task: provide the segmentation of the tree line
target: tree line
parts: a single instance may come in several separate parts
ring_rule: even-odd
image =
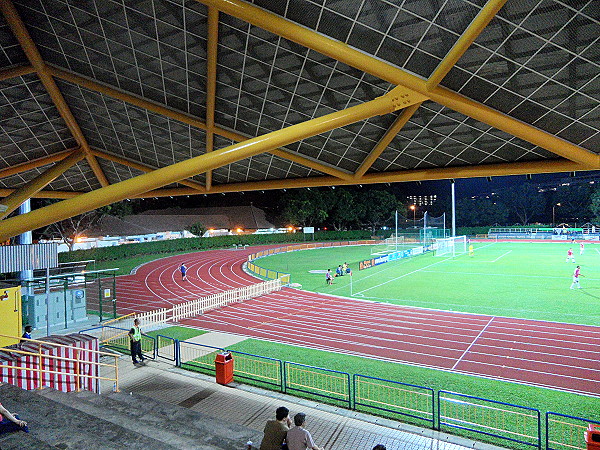
[[[529,181],[497,192],[458,199],[456,206],[456,227],[482,227],[519,225],[526,226],[536,223],[547,225],[559,225],[565,222],[571,226],[588,222],[600,224],[600,184],[570,184],[542,190]],[[377,187],[360,188],[356,187],[332,187],[289,190],[280,196],[274,196],[274,221],[287,225],[302,226],[330,227],[336,230],[364,229],[369,228],[374,232],[384,226],[393,227],[395,210],[410,221],[414,213],[410,210],[411,202],[404,196],[395,194],[393,190]],[[144,202],[132,200],[117,203],[58,222],[36,232],[37,237],[61,237],[71,248],[77,238],[95,225],[105,215],[123,216],[144,211]],[[415,214],[416,219],[421,219],[426,210],[433,218],[446,213],[446,223],[450,223],[451,202],[449,190],[437,194],[437,199],[432,205],[422,206],[418,205]],[[201,235],[205,227],[197,223],[192,233]],[[56,200],[43,200],[39,206],[50,204]]]
[[[405,198],[399,198],[392,192],[382,189],[368,189],[360,190],[339,187],[335,188],[307,189],[289,191],[280,199],[281,218],[289,224],[296,226],[329,226],[336,230],[358,229],[367,227],[375,231],[384,226],[391,226],[394,222],[394,214],[397,209],[402,216],[412,218],[413,213],[409,208],[411,203]],[[419,207],[418,218],[422,218],[424,211],[428,210],[429,214],[440,215],[444,212],[439,207],[447,202],[441,202],[437,205],[432,205],[425,207]]]
[[[600,187],[588,183],[575,185],[571,184],[543,190],[532,183],[525,183],[491,193],[458,199],[456,203],[456,226],[463,227],[529,225],[539,223],[550,226],[566,223],[572,226],[589,222],[600,223]],[[297,226],[330,226],[337,230],[351,229],[368,227],[375,230],[383,226],[393,226],[395,211],[407,218],[412,219],[411,202],[404,197],[399,198],[394,193],[384,189],[362,189],[340,187],[336,188],[305,189],[289,191],[280,200],[281,218],[288,223]],[[416,218],[422,218],[425,210],[432,216],[439,216],[445,212],[449,223],[451,210],[451,199],[449,192],[438,194],[434,205],[417,206]]]
[[[566,223],[571,226],[580,225],[589,222],[596,224],[600,223],[600,187],[589,183],[576,185],[571,184],[545,190],[541,190],[531,183],[524,183],[519,185],[490,194],[461,199],[457,201],[457,224],[464,226],[520,225],[525,226],[537,223],[553,226]]]

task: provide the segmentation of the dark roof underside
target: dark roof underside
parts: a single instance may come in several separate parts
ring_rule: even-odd
[[[508,1],[442,81],[440,85],[592,152],[600,152],[600,9],[595,1],[518,0]],[[197,1],[141,0],[14,0],[14,4],[46,63],[205,121],[207,96],[207,7]],[[387,82],[225,14],[219,16],[215,125],[248,137],[257,136],[374,99],[394,87]],[[427,79],[484,5],[484,0],[407,0],[402,2],[378,0],[255,0],[253,4]],[[425,101],[368,171],[381,172],[557,159],[558,155],[430,101]],[[58,78],[56,82],[90,147],[153,168],[163,167],[206,152],[206,131]],[[76,141],[35,73],[0,81],[0,170],[77,146]],[[376,117],[292,144],[285,149],[346,172],[355,172],[400,113]],[[268,153],[213,170],[213,184],[323,176],[323,172]],[[45,190],[88,191],[101,186],[85,158],[47,186]],[[4,19],[0,16],[0,68],[30,64]],[[100,166],[111,184],[139,175],[142,171],[99,157]],[[0,188],[18,188],[46,169],[41,167],[0,179]],[[232,140],[215,135],[214,150],[233,144]],[[205,173],[190,180],[205,183]]]

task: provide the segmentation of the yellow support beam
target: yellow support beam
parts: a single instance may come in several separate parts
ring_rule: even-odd
[[[136,169],[137,170],[148,173],[158,169],[156,167],[152,167],[115,155],[93,148],[91,150],[94,156]],[[205,187],[201,184],[197,182],[190,180],[180,180],[179,183],[197,190],[201,193],[206,193]]]
[[[0,201],[0,219],[3,219],[19,207],[23,202],[32,197],[46,186],[71,167],[76,164],[84,158],[84,153],[79,149],[74,151],[68,156],[45,171]]]
[[[34,159],[33,160],[17,164],[0,170],[0,178],[4,178],[50,164],[61,160],[71,153],[80,147],[75,148],[62,151],[46,156]]]
[[[562,157],[592,168],[600,169],[600,156],[594,153],[481,104],[439,86],[428,92],[426,81],[393,65],[361,52],[343,43],[330,38],[241,0],[196,0],[208,6],[217,8],[222,12],[240,19],[353,67],[396,85],[403,86],[427,96],[433,101],[493,127],[545,149]]]
[[[19,66],[14,66],[7,68],[0,71],[0,82],[9,79],[29,74],[36,72],[32,65],[17,65]]]
[[[206,130],[207,128],[205,123],[189,115],[169,108],[159,104],[116,89],[82,76],[51,65],[47,65],[48,70],[53,76],[93,91],[98,92],[130,104],[181,122],[192,126],[199,129]]]
[[[0,3],[0,10],[31,64],[51,98],[59,113],[79,145],[86,154],[86,159],[102,186],[106,186],[109,184],[107,179],[96,160],[91,153],[87,142],[78,124],[42,58],[11,0],[2,0]]]
[[[426,89],[430,90],[438,86],[443,79],[465,52],[504,5],[507,0],[489,0],[463,33],[446,56],[440,63],[426,82]]]
[[[310,159],[301,155],[289,151],[285,151],[281,149],[276,149],[268,152],[283,159],[286,159],[304,166],[330,175],[343,180],[349,180],[353,178],[352,174]]]
[[[410,119],[415,112],[420,107],[421,103],[416,103],[404,109],[387,131],[386,133],[374,147],[369,154],[363,161],[361,165],[354,174],[354,179],[360,179],[368,170],[379,157],[398,133]]]
[[[56,77],[72,83],[123,101],[148,110],[164,116],[184,123],[199,129],[207,131],[208,127],[205,123],[188,115],[149,101],[110,87],[76,74],[52,66],[48,66],[48,70]],[[319,171],[343,179],[348,177],[348,173],[331,167],[295,153],[282,149],[275,149],[272,153],[282,158],[290,160]],[[221,128],[213,125],[213,133],[240,143],[250,138],[233,131]]]
[[[0,233],[0,242],[29,230],[35,229],[124,199],[129,198],[209,170],[260,154],[291,143],[378,115],[390,113],[403,107],[404,98],[395,89],[390,92],[371,101],[276,131],[174,164],[170,166],[83,194],[74,199],[70,199],[21,215],[4,220]]]
[[[219,17],[219,11],[215,8],[208,7],[208,26],[207,49],[207,87],[206,110],[206,124],[207,128],[206,139],[206,153],[211,152],[214,148],[214,130],[215,124],[214,120],[216,96],[216,82],[217,60],[218,35]],[[212,184],[212,171],[208,170],[205,175],[206,190],[210,191]]]
[[[493,176],[523,175],[532,174],[583,171],[596,170],[589,167],[581,165],[565,159],[529,162],[515,162],[511,163],[452,167],[429,169],[419,169],[391,172],[366,173],[360,180],[361,184],[393,183],[482,177]],[[210,193],[222,193],[282,189],[334,186],[357,185],[356,180],[351,181],[341,180],[328,176],[322,177],[310,177],[294,179],[273,180],[215,185]],[[186,189],[178,193],[171,191],[169,195],[189,195]],[[148,196],[159,196],[155,194],[163,190],[147,192]]]
[[[473,166],[463,166],[439,169],[429,169],[374,173],[367,174],[360,180],[360,184],[374,184],[466,178],[551,173],[588,171],[593,169],[564,159],[533,162],[519,162]],[[286,189],[351,185],[356,185],[356,181],[341,180],[336,177],[328,176],[313,177],[225,184],[215,185],[211,194],[266,190]],[[144,198],[199,195],[203,193],[193,188],[162,188],[131,196],[126,198]],[[40,191],[33,197],[40,198],[57,198],[62,199],[79,197],[83,193],[68,191]],[[10,189],[0,189],[0,197],[8,195],[14,191]]]

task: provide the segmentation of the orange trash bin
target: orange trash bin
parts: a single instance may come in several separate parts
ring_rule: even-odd
[[[230,352],[221,352],[216,355],[215,363],[216,375],[216,382],[219,384],[225,385],[233,382],[233,358]]]
[[[600,450],[600,425],[589,424],[588,429],[584,432],[587,450]]]

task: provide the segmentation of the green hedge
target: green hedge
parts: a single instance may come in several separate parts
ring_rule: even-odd
[[[107,261],[142,255],[154,254],[158,255],[177,252],[191,252],[211,249],[228,248],[234,245],[247,245],[251,246],[283,243],[300,242],[312,240],[312,236],[299,233],[287,233],[283,234],[245,235],[222,236],[207,238],[190,238],[138,243],[69,252],[59,253],[59,262],[68,262],[88,260]],[[370,230],[353,230],[344,232],[330,231],[315,232],[314,241],[336,241],[369,239],[371,235]]]

